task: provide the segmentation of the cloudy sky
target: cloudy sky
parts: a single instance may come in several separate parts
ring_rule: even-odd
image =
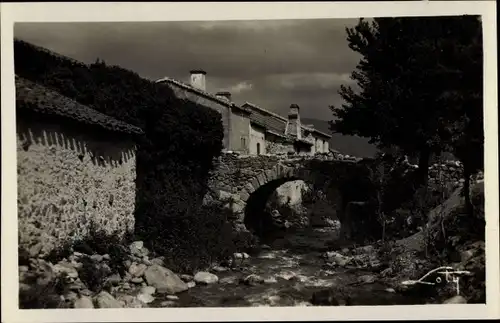
[[[190,69],[202,69],[207,71],[207,90],[211,92],[226,90],[232,92],[234,102],[241,103],[247,101],[281,114],[286,114],[291,103],[300,104],[302,117],[331,120],[331,112],[328,107],[332,104],[339,105],[343,102],[337,92],[341,84],[352,84],[349,75],[359,61],[359,56],[347,47],[345,27],[356,25],[357,19],[325,19],[312,20],[189,22],[58,23],[30,23],[16,24],[14,31],[16,37],[89,64],[99,58],[104,59],[108,64],[117,65],[136,72],[143,77],[154,80],[166,76],[188,82]]]

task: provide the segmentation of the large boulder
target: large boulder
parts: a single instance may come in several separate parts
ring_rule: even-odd
[[[214,284],[218,282],[219,280],[219,278],[214,274],[207,272],[197,272],[194,277],[194,281],[198,284]]]
[[[156,288],[157,293],[168,294],[173,294],[182,292],[188,290],[188,286],[174,273],[170,270],[161,266],[157,265],[150,266],[145,272],[144,276],[148,284]]]

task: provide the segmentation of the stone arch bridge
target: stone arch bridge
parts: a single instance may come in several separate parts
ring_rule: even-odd
[[[231,211],[232,216],[231,220],[236,229],[245,231],[249,229],[246,223],[248,217],[262,212],[270,195],[280,186],[288,181],[302,180],[310,185],[316,190],[321,190],[327,194],[335,195],[337,216],[341,223],[344,219],[345,207],[349,201],[364,201],[368,199],[370,189],[368,164],[372,159],[350,160],[340,160],[329,157],[304,157],[286,158],[274,156],[247,156],[225,153],[220,157],[209,181],[209,191],[204,201],[216,200],[223,201]]]

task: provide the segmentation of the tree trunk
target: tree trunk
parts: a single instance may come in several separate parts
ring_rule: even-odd
[[[464,190],[463,190],[465,202],[465,210],[467,215],[469,216],[473,216],[473,207],[470,195],[470,179],[471,175],[470,168],[467,164],[468,163],[464,163]]]
[[[417,192],[417,204],[418,212],[421,218],[422,222],[423,233],[426,241],[425,246],[425,252],[426,258],[428,255],[428,235],[427,224],[428,220],[427,215],[427,208],[428,182],[428,172],[430,156],[430,149],[426,147],[420,153],[418,164]]]
[[[419,186],[421,185],[426,187],[428,182],[428,174],[429,162],[431,153],[429,148],[424,148],[420,153],[418,163],[418,178],[417,178]]]

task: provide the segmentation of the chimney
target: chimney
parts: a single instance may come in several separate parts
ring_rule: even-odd
[[[206,89],[206,72],[202,70],[193,70],[189,72],[191,73],[190,82],[191,86],[200,90],[205,91]]]
[[[231,93],[227,91],[216,92],[216,97],[231,102]]]
[[[296,136],[297,139],[301,139],[301,124],[299,110],[299,106],[296,104],[292,104],[289,111],[288,118],[287,133],[291,135]]]

